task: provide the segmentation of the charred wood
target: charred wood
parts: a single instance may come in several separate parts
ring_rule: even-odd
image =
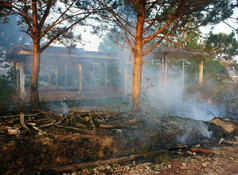
[[[109,159],[105,160],[101,160],[93,162],[89,162],[85,163],[75,164],[64,166],[51,168],[47,170],[43,171],[42,170],[42,174],[53,174],[51,175],[57,174],[61,174],[65,172],[70,172],[74,171],[79,170],[86,167],[93,167],[101,165],[109,164],[122,163],[134,160],[137,158],[145,156],[142,154],[137,154],[135,155],[131,155],[123,157]]]

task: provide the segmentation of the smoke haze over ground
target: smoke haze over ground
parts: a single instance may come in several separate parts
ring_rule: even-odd
[[[163,83],[159,87],[159,70],[153,70],[148,67],[144,72],[143,79],[145,84],[147,84],[148,94],[147,98],[151,107],[157,112],[161,114],[175,115],[176,116],[194,119],[197,120],[209,121],[216,116],[223,117],[225,114],[225,110],[222,105],[218,106],[218,107],[211,103],[206,100],[201,100],[198,92],[195,97],[186,93],[186,90],[182,90],[181,71],[176,70],[176,73],[173,69],[168,69],[167,83]],[[185,83],[188,76],[185,75]]]

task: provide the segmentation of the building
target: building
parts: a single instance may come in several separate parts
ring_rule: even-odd
[[[132,74],[132,61],[130,54],[117,54],[113,55],[105,54],[99,52],[85,51],[81,49],[75,49],[69,50],[63,47],[48,47],[41,55],[41,60],[39,82],[39,95],[41,101],[53,101],[66,100],[70,101],[86,99],[107,98],[115,98],[124,96],[131,92],[131,81],[128,80]],[[29,85],[31,69],[31,66],[33,58],[32,46],[15,45],[6,56],[6,61],[10,63],[16,90],[19,92],[21,99],[29,100]],[[156,50],[145,57],[145,60],[158,59],[160,60],[160,70],[159,75],[162,79],[163,83],[166,84],[168,68],[168,59],[183,59],[192,57],[197,53],[194,53],[180,49],[162,48],[157,48]],[[199,83],[202,83],[203,70],[202,61],[201,63],[199,77]],[[184,77],[183,76],[182,86],[184,86]],[[184,76],[184,70],[184,68],[181,75]]]

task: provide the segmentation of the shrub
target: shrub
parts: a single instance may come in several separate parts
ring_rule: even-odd
[[[1,75],[0,78],[0,114],[6,113],[10,103],[10,98],[14,91],[14,89],[12,87],[12,83],[9,77],[10,76],[5,75]]]

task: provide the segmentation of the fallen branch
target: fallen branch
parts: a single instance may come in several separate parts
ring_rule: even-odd
[[[85,121],[84,118],[83,118],[79,115],[74,115],[83,121]]]
[[[18,118],[19,115],[11,115],[7,116],[1,116],[2,119],[14,118]],[[32,117],[40,114],[41,113],[38,113],[34,114],[28,114],[29,117]]]
[[[92,118],[91,114],[89,118],[91,120],[89,121],[92,128],[93,129],[97,128],[96,127],[92,119]]]
[[[53,126],[55,125],[56,121],[55,120],[50,123],[41,125],[38,127],[41,128]]]
[[[64,166],[59,167],[51,168],[42,172],[42,174],[61,174],[65,172],[71,172],[82,169],[83,168],[89,167],[93,167],[101,165],[109,164],[122,163],[134,160],[139,157],[143,156],[143,154],[135,154],[137,155],[133,155],[122,157],[109,159],[105,160],[101,160],[93,162],[89,162],[85,163],[75,164]]]
[[[190,150],[193,152],[206,154],[210,154],[211,152],[211,150],[199,149],[194,148]]]
[[[137,126],[122,125],[110,125],[100,124],[99,127],[103,129],[136,129],[139,127]]]
[[[32,126],[33,129],[37,131],[42,135],[46,135],[48,133],[44,131],[35,126]]]
[[[21,126],[25,129],[30,133],[31,133],[31,131],[27,126],[25,123],[24,118],[24,114],[22,113],[20,113],[20,122]]]
[[[78,131],[82,131],[82,129],[74,127],[67,126],[56,124],[54,125],[61,128],[69,129],[78,130]]]
[[[88,128],[87,127],[87,126],[81,123],[78,122],[74,124],[78,127]]]

